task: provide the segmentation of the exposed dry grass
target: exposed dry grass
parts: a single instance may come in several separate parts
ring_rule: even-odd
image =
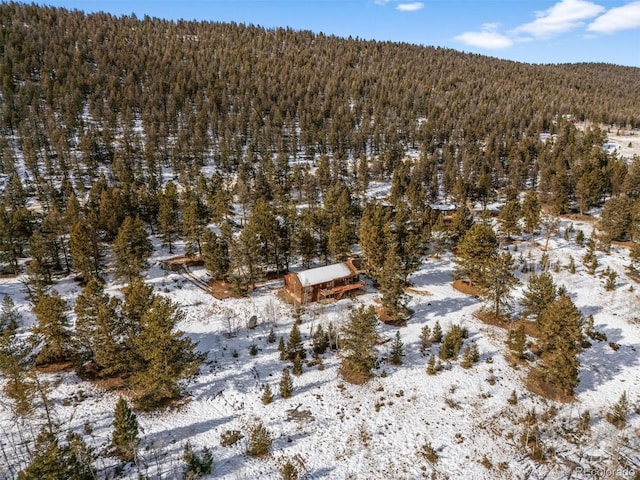
[[[545,398],[563,403],[569,403],[573,401],[575,396],[569,395],[555,387],[545,382],[542,378],[539,371],[536,369],[532,369],[527,376],[525,380],[525,385],[529,391]]]
[[[496,326],[507,329],[512,323],[508,318],[501,316],[496,317],[493,311],[486,309],[481,309],[473,313],[473,315],[484,323],[489,325]]]
[[[512,322],[510,322],[509,329],[516,329],[523,325],[526,335],[535,338],[540,338],[540,333],[539,328],[537,323],[532,321],[520,319]]]
[[[465,294],[475,296],[479,296],[479,290],[469,282],[462,280],[454,280],[453,284],[453,288]]]
[[[343,361],[340,368],[340,374],[345,381],[351,384],[358,385],[362,385],[368,381],[371,377],[371,375],[361,371],[355,369],[347,362]]]
[[[407,317],[399,316],[390,314],[384,306],[379,306],[375,308],[377,314],[380,321],[388,325],[396,326],[400,327],[401,326],[406,326],[407,321]]]
[[[242,298],[243,296],[235,291],[232,284],[222,281],[216,281],[212,280],[208,282],[208,286],[209,290],[214,297],[220,300],[231,298]]]
[[[44,365],[37,365],[37,371],[41,373],[52,374],[50,373],[68,372],[74,370],[74,363],[70,361],[60,362]]]
[[[412,287],[406,287],[405,290],[408,293],[425,296],[431,296],[434,295],[430,292],[425,290],[417,289],[416,289]]]

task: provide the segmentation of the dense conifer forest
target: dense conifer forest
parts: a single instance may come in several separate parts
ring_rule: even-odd
[[[640,83],[639,69],[600,64],[568,65],[528,65],[436,48],[339,38],[306,32],[231,24],[141,19],[8,3],[0,5],[2,63],[1,146],[5,188],[2,205],[3,258],[14,270],[34,232],[45,237],[40,243],[54,265],[42,268],[74,269],[85,277],[100,274],[100,243],[115,241],[125,217],[138,217],[151,232],[158,231],[169,245],[182,236],[195,253],[233,250],[232,236],[242,225],[228,223],[217,240],[204,232],[206,223],[224,224],[239,207],[248,227],[267,230],[246,233],[262,237],[261,262],[250,262],[242,281],[253,281],[258,267],[279,271],[288,268],[293,254],[308,261],[343,256],[356,239],[361,214],[367,211],[363,196],[370,179],[393,180],[392,204],[406,199],[414,218],[430,202],[446,199],[459,203],[491,200],[503,186],[537,190],[541,200],[559,214],[577,206],[581,212],[625,191],[632,199],[636,197],[635,163],[630,165],[598,149],[606,135],[597,125],[615,129],[640,126],[636,102]],[[211,268],[224,277],[244,250],[239,246],[232,257]],[[279,229],[269,228],[275,217],[250,222],[249,213],[279,216]],[[583,133],[576,130],[571,122],[587,120],[597,126]],[[23,209],[33,197],[43,207],[39,213]],[[170,169],[181,195],[161,175]],[[306,203],[309,209],[297,216],[292,203]],[[556,142],[542,143],[542,132],[558,136]],[[409,150],[419,153],[413,162],[404,161]],[[213,174],[202,175],[206,165],[214,167]],[[66,235],[74,249],[60,239]]]
[[[565,287],[555,285],[547,246],[558,236],[561,214],[595,222],[590,238],[565,226],[564,239],[585,248],[580,267],[594,277],[602,251],[610,252],[612,242],[624,242],[630,253],[629,275],[640,276],[640,161],[603,148],[609,134],[640,129],[640,69],[606,64],[531,65],[439,48],[345,38],[285,28],[92,14],[27,4],[0,3],[0,274],[21,280],[34,322],[26,336],[11,297],[4,295],[0,320],[0,369],[14,416],[26,418],[39,408],[46,409],[48,423],[34,440],[34,455],[10,472],[21,478],[36,478],[50,459],[69,478],[96,478],[93,454],[78,436],[60,443],[48,413],[47,388],[35,372],[62,365],[82,379],[128,394],[118,400],[109,452],[125,464],[138,464],[139,425],[133,410],[149,413],[181,401],[184,381],[215,364],[179,328],[186,317],[183,309],[143,280],[155,248],[202,261],[209,281],[225,282],[238,298],[252,294],[258,284],[293,270],[354,258],[380,296],[379,305],[353,309],[346,324],[309,330],[310,351],[300,331],[301,313],[298,309],[287,342],[280,336],[280,361],[291,362],[295,379],[313,366],[324,371],[323,353],[340,350],[340,374],[348,383],[365,384],[380,367],[378,317],[400,326],[413,314],[408,295],[409,277],[430,261],[454,251],[452,276],[489,304],[482,319],[508,326],[519,273],[530,274],[520,305],[520,326],[509,327],[506,356],[517,365],[532,363],[528,383],[533,393],[557,400],[572,400],[579,384],[579,355],[604,336],[578,308]],[[429,375],[438,375],[460,356],[466,371],[482,357],[466,326],[452,325],[445,334],[437,322],[420,330],[420,351]],[[183,478],[199,478],[212,472],[211,450],[195,451],[187,441],[183,458],[187,465]],[[268,454],[272,439],[264,424],[254,424],[246,454],[259,459]],[[507,251],[518,236],[543,252],[540,264]],[[401,369],[406,349],[398,330],[389,349],[388,364]],[[297,393],[288,365],[281,371],[280,401]],[[55,288],[67,280],[82,290],[69,304]],[[537,462],[540,431],[532,441],[524,432],[521,446]],[[616,273],[608,267],[599,273],[608,291],[616,289]],[[265,408],[274,401],[275,384],[259,387]],[[421,455],[433,466],[438,454],[425,442]],[[229,429],[223,442],[237,443],[243,436]],[[268,345],[276,343],[275,318],[270,326]],[[119,475],[123,467],[106,466],[101,473]],[[269,347],[248,345],[251,357]],[[287,461],[289,475],[301,466]]]

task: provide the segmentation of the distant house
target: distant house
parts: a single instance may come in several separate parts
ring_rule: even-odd
[[[330,298],[340,299],[346,294],[354,292],[365,287],[365,283],[360,280],[359,272],[350,259],[345,262],[306,270],[285,275],[284,279],[286,292],[299,304],[304,304]]]
[[[542,132],[544,133],[540,133],[539,136],[540,141],[545,142],[551,138],[552,137],[551,133]]]
[[[449,225],[453,220],[455,216],[458,207],[454,204],[432,203],[429,204],[430,210],[430,217],[432,225],[436,224],[441,216],[445,225]]]

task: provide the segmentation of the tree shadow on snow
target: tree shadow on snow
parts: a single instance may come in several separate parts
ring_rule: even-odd
[[[603,341],[589,340],[593,345],[589,348],[585,349],[579,357],[581,366],[578,392],[588,390],[594,390],[597,386],[609,381],[621,373],[624,367],[635,367],[640,365],[640,345],[633,345],[618,343],[623,340],[622,330],[617,328],[603,328],[597,325],[596,330],[607,335],[607,340]]]

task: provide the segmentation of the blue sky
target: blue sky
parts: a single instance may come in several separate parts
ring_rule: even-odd
[[[252,24],[267,27],[290,27],[297,30],[307,30],[346,37],[407,42],[422,45],[443,47],[529,63],[603,62],[640,67],[640,0],[419,0],[185,0],[181,2],[164,0],[114,0],[108,1],[50,0],[43,3],[89,12],[105,11],[118,15],[136,14],[140,18],[145,15],[170,19],[191,19]]]

